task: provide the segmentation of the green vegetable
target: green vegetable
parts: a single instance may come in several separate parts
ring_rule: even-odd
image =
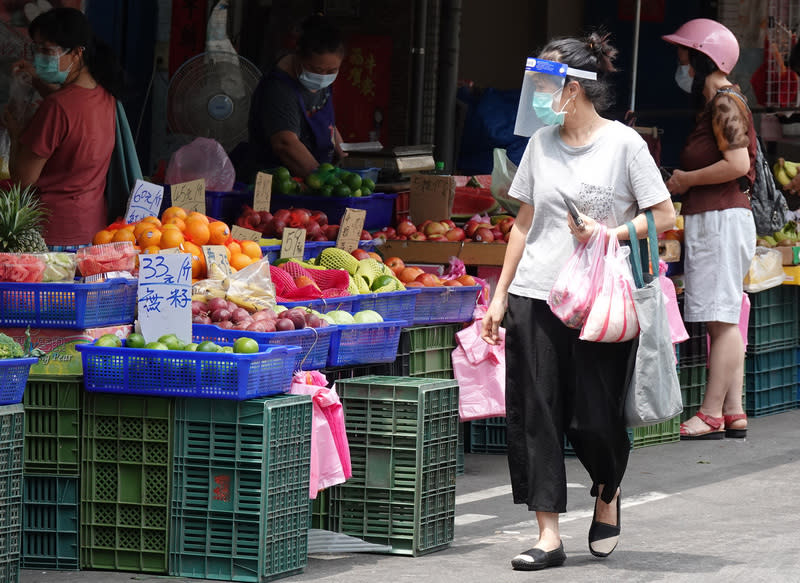
[[[54,282],[70,282],[74,279],[76,266],[75,254],[63,252],[49,252],[42,255],[46,265],[42,278],[43,283]]]
[[[20,358],[24,357],[25,353],[21,345],[7,335],[0,333],[0,358],[4,359],[13,358]]]

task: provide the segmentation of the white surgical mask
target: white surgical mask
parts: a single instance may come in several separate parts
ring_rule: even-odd
[[[679,65],[675,74],[675,82],[684,92],[691,93],[693,81],[693,76],[689,73],[690,65]]]
[[[307,71],[304,68],[298,77],[301,84],[310,91],[317,91],[329,86],[334,82],[337,76],[337,73],[329,74],[319,74]]]

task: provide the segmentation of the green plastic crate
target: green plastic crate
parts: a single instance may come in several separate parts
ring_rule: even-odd
[[[96,393],[85,393],[82,419],[80,541],[80,568],[159,573],[167,573],[169,530],[169,516],[172,473],[173,399]]]
[[[22,510],[24,427],[25,415],[22,403],[0,406],[0,562],[12,560],[19,562]]]
[[[474,420],[470,422],[470,451],[473,453],[486,454],[507,454],[507,448],[506,421],[505,417],[494,417],[478,420]]]
[[[748,328],[748,340],[747,353],[752,354],[757,354],[781,348],[795,347],[798,343],[798,298],[796,286],[777,286],[761,292],[749,294],[751,304]]]
[[[456,344],[455,333],[460,329],[460,325],[447,324],[443,325],[421,326],[404,328],[401,333],[396,361],[390,365],[388,376],[405,376],[449,379],[453,379],[453,372],[451,356]]]
[[[675,442],[680,440],[680,416],[677,416],[672,419],[653,425],[633,428],[632,433],[632,445],[634,449],[667,443]]]
[[[0,557],[0,583],[18,583],[20,575],[20,560],[19,555],[12,557]]]
[[[456,475],[464,475],[465,471],[465,432],[464,423],[458,423],[458,430],[457,452],[456,467]]]
[[[79,566],[79,547],[78,543],[79,529],[79,478],[75,477],[26,475],[24,479],[23,512],[22,567],[29,569],[62,570],[77,570]]]
[[[345,412],[353,475],[345,484],[331,488],[330,529],[361,538],[368,542],[392,546],[390,553],[416,556],[445,548],[453,541],[455,510],[455,489],[458,437],[458,386],[454,380],[382,376],[369,376],[338,382],[337,387]]]
[[[25,436],[25,453],[24,470],[26,474],[55,475],[76,477],[79,473],[80,457],[80,416],[82,387],[82,377],[31,377],[28,381],[23,400],[26,413]]]
[[[778,413],[796,408],[798,400],[797,396],[798,366],[796,358],[796,347],[790,347],[752,355],[748,354],[745,363],[745,383],[746,387],[745,402],[745,412],[752,417],[758,417]]]
[[[317,492],[317,497],[311,501],[310,520],[310,528],[316,529],[327,530],[329,529],[329,516],[330,496],[328,490],[322,490]]]
[[[282,395],[239,402],[215,402],[203,400],[179,399],[176,403],[175,462],[172,510],[172,537],[170,541],[170,575],[234,581],[265,581],[302,572],[307,562],[307,543],[309,520],[309,492],[312,406],[310,396]]]
[[[683,410],[680,416],[680,422],[686,421],[697,413],[703,400],[707,379],[707,372],[706,363],[687,366],[680,366],[678,370],[678,374],[682,397],[683,405]]]

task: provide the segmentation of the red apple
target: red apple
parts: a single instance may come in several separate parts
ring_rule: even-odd
[[[427,238],[424,233],[419,232],[415,232],[408,236],[409,241],[410,240],[419,241],[423,241],[427,239]]]
[[[351,253],[352,256],[359,260],[367,259],[370,258],[369,253],[365,250],[361,248],[355,248]]]
[[[510,236],[510,231],[503,236],[503,238],[504,242],[508,243]]]
[[[503,234],[509,233],[514,224],[515,219],[510,217],[502,220],[497,225]]]
[[[463,229],[458,227],[454,227],[448,231],[445,235],[448,241],[463,241],[466,237],[465,233]]]
[[[416,227],[410,220],[404,219],[398,223],[396,230],[398,235],[407,237],[418,231]]]
[[[421,223],[417,226],[417,230],[424,233],[424,229],[428,226],[426,225],[430,224],[432,221],[428,219]]]
[[[427,236],[427,240],[432,241],[448,241],[447,237],[443,234],[435,234]]]
[[[327,224],[323,229],[324,235],[329,241],[333,241],[337,238],[339,229],[339,225],[333,225]]]
[[[492,227],[491,225],[492,224],[478,221],[468,221],[464,228],[465,232],[468,237],[474,237],[475,232],[480,228],[485,228],[491,231]]]
[[[440,221],[448,227],[448,229],[452,229],[456,227],[456,225],[452,220],[448,219],[446,220]]]
[[[380,232],[384,233],[387,239],[392,240],[390,239],[395,239],[397,236],[397,232],[395,228],[393,227],[384,227]]]
[[[362,230],[360,238],[360,240],[364,241],[366,240],[367,241],[372,240],[372,235],[366,230]]]
[[[489,228],[484,227],[480,227],[475,231],[475,235],[474,237],[475,241],[491,243],[494,239],[492,232]]]
[[[422,229],[423,233],[429,238],[433,235],[443,235],[447,232],[448,228],[447,226],[440,222],[431,221],[426,225]]]
[[[499,228],[494,228],[492,229],[491,229],[494,239],[497,240],[502,238],[503,234]]]

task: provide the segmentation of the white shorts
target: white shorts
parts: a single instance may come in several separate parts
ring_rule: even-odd
[[[722,322],[734,324],[739,323],[744,278],[748,271],[755,252],[756,232],[752,213],[749,209],[736,208],[720,211],[712,211],[684,216],[685,265],[684,270],[685,296],[684,301],[684,320],[688,322]]]

